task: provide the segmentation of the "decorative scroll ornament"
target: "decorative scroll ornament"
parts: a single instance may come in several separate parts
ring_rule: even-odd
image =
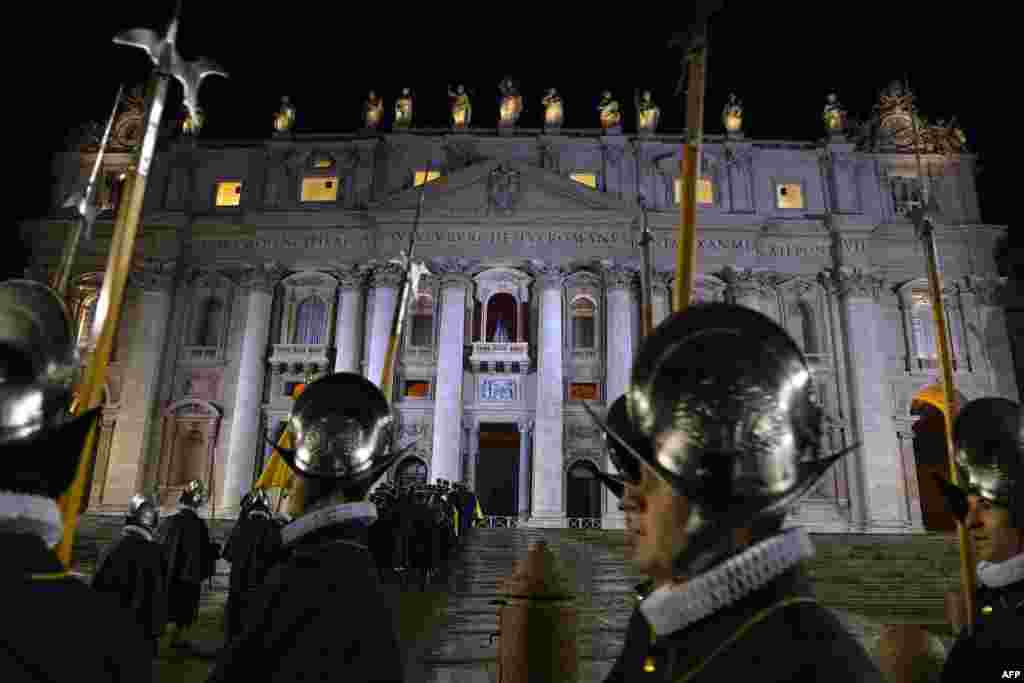
[[[885,284],[884,278],[877,274],[865,271],[859,268],[845,266],[838,269],[826,269],[819,277],[820,282],[827,288],[838,293],[841,297],[857,298],[878,299]]]

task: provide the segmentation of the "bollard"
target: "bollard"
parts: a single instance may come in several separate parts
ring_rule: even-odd
[[[527,556],[518,561],[512,576],[505,580],[501,588],[502,600],[493,603],[502,605],[499,612],[498,683],[575,683],[578,679],[577,634],[577,612],[572,593],[555,563],[555,558],[544,541],[531,543]]]

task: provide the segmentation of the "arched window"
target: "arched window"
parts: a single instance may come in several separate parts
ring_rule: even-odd
[[[573,300],[571,307],[571,313],[573,337],[573,348],[580,349],[593,349],[596,345],[596,326],[595,319],[596,307],[593,301],[588,297],[580,296]]]
[[[938,354],[933,310],[929,293],[924,290],[914,290],[911,294],[911,313],[913,336],[916,357],[920,367],[936,367]]]
[[[433,334],[433,299],[426,295],[420,295],[416,300],[412,318],[410,345],[419,348],[432,348]]]
[[[503,292],[492,295],[487,303],[486,320],[486,342],[504,343],[515,342],[518,334],[516,309],[517,305],[515,297],[508,293]]]
[[[405,458],[396,470],[396,485],[400,488],[417,484],[425,484],[427,481],[427,466],[423,461],[415,457]]]
[[[224,307],[223,303],[219,297],[211,296],[206,298],[198,310],[199,314],[192,345],[199,346],[219,346],[220,334],[222,328]]]
[[[296,322],[294,335],[291,344],[297,344],[321,345],[325,343],[327,305],[324,301],[315,295],[311,295],[299,303],[296,315]]]

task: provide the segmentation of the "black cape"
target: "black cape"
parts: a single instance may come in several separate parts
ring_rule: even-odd
[[[202,582],[213,575],[218,555],[218,547],[211,541],[206,523],[191,509],[184,509],[165,520],[161,525],[157,537],[163,549],[167,571],[166,578],[166,589],[169,607],[169,621],[184,627],[190,626],[197,620]]]
[[[53,550],[48,549],[41,538],[27,534],[0,533],[0,549],[5,554],[0,566],[0,599],[5,615],[0,621],[0,681],[11,683],[26,681],[49,681],[55,683],[93,681],[120,683],[145,683],[153,679],[152,645],[144,640],[130,614],[74,577],[58,578],[64,569]]]
[[[228,640],[239,631],[246,608],[254,591],[262,586],[267,574],[280,557],[282,543],[280,525],[268,517],[245,517],[236,524],[225,546],[223,557],[231,563],[229,590],[225,611],[225,630]]]
[[[164,631],[167,621],[167,602],[164,560],[161,546],[132,531],[128,531],[115,544],[103,561],[93,579],[92,587],[98,592],[112,595],[120,606],[134,614],[142,636],[150,639],[159,637]]]
[[[753,593],[688,627],[660,638],[652,644],[650,626],[638,607],[632,615],[622,653],[605,681],[611,683],[676,681],[685,680],[691,683],[750,680],[762,683],[810,683],[820,681],[832,683],[884,683],[882,675],[858,642],[847,632],[833,614],[814,602],[797,602],[766,612],[786,600],[811,598],[812,594],[806,580],[798,569],[791,569]],[[643,669],[648,655],[655,670],[649,673]]]
[[[1024,580],[995,590],[980,584],[977,593],[977,609],[974,634],[968,635],[964,628],[949,654],[943,669],[942,682],[1000,680],[1004,671],[1011,670],[1024,671]]]
[[[365,531],[350,524],[341,524],[307,535],[288,547],[286,559],[272,569],[246,616],[243,632],[222,650],[208,683],[243,681],[247,683],[310,680],[358,681],[362,683],[397,683],[403,680],[402,662],[395,628],[394,609],[389,596],[384,592],[371,556],[365,545]]]

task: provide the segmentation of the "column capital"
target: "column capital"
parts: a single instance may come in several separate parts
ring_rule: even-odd
[[[517,423],[520,434],[527,434],[532,433],[535,427],[535,420],[531,418],[523,418],[525,419],[520,419]]]
[[[652,270],[652,280],[651,284],[652,290],[667,293],[671,291],[672,285],[675,275],[674,271]]]
[[[561,265],[548,263],[538,260],[531,260],[529,270],[542,290],[553,289],[560,288],[569,274],[569,271]]]
[[[176,264],[175,260],[163,260],[144,257],[141,261],[135,264],[129,275],[129,281],[136,288],[149,292],[168,292],[172,285]]]
[[[287,274],[287,270],[275,263],[268,263],[236,270],[233,274],[235,280],[241,288],[249,290],[267,293],[272,293],[274,288]]]
[[[607,290],[632,290],[636,284],[639,274],[637,270],[627,265],[617,264],[607,262],[601,264],[601,273]]]
[[[977,304],[984,306],[998,306],[1003,305],[1007,286],[1006,278],[1000,278],[989,276],[966,276],[958,281],[961,293],[973,295]]]
[[[356,265],[343,265],[334,267],[333,274],[337,278],[340,290],[359,290],[366,284],[367,278],[367,273],[365,269]]]
[[[876,273],[853,267],[842,267],[838,269],[826,269],[819,274],[819,281],[829,290],[838,293],[841,297],[867,299],[878,301],[885,285],[884,277]]]
[[[404,270],[398,263],[390,263],[374,264],[369,270],[369,276],[372,286],[376,288],[397,288],[400,284],[404,275]]]
[[[735,298],[742,298],[756,293],[758,294],[769,293],[779,285],[784,279],[780,274],[768,271],[758,271],[748,268],[734,268],[728,265],[716,275],[726,283],[726,291]]]
[[[426,264],[429,270],[434,274],[440,277],[447,275],[461,275],[468,276],[478,266],[478,262],[474,260],[461,257],[448,256],[430,259]]]

